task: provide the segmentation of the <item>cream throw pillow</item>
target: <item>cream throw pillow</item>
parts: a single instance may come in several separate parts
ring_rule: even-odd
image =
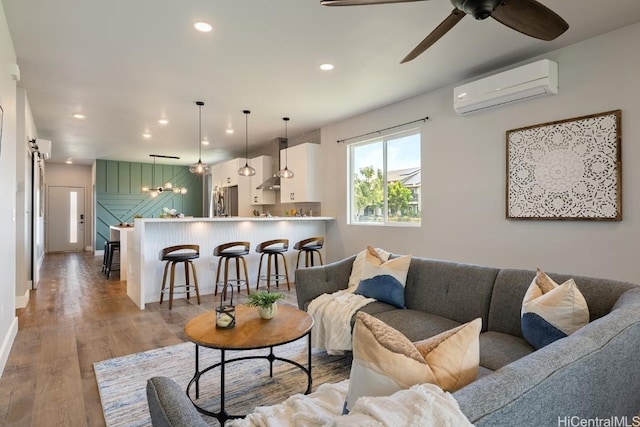
[[[366,254],[360,283],[354,293],[392,305],[398,308],[406,308],[404,294],[407,276],[411,261],[412,255],[407,255],[399,257],[380,263],[380,257],[377,257],[372,254],[374,248],[370,248]]]
[[[353,290],[359,285],[361,279],[364,266],[366,259],[366,254],[369,253],[376,256],[380,262],[379,262],[378,266],[389,259],[390,253],[380,248],[374,248],[370,246],[367,246],[367,249],[364,250],[357,255],[353,263],[351,274],[349,279],[348,288],[352,288],[350,289]]]
[[[521,314],[521,324],[523,336],[534,348],[539,349],[561,338],[568,336],[589,322],[589,309],[586,301],[573,279],[569,279],[560,286],[542,271],[538,268],[536,276],[532,282],[523,299]]]
[[[345,409],[350,410],[360,396],[388,396],[401,389],[406,389],[415,384],[426,383],[436,384],[447,391],[452,391],[469,383],[476,378],[479,361],[479,337],[482,321],[478,319],[415,345],[408,340],[403,334],[374,317],[363,312],[358,312],[354,328],[353,349],[353,360]]]

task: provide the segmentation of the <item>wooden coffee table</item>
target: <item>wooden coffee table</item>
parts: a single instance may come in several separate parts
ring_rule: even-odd
[[[294,307],[286,305],[278,305],[278,312],[273,319],[265,320],[260,317],[256,308],[238,304],[236,308],[236,327],[231,329],[217,329],[215,311],[204,313],[190,320],[185,326],[184,330],[189,340],[196,344],[195,353],[195,373],[187,387],[187,395],[200,412],[216,418],[223,425],[228,419],[245,417],[242,415],[229,415],[225,409],[225,366],[232,362],[250,359],[265,359],[269,361],[270,367],[270,377],[273,377],[273,361],[277,360],[294,365],[307,374],[307,387],[305,394],[310,393],[312,385],[311,364],[311,330],[314,322],[311,315]],[[199,399],[199,384],[200,378],[205,372],[220,367],[220,408],[218,412],[209,411],[197,405],[190,396],[191,387],[195,384],[196,399]],[[295,361],[275,356],[273,352],[273,348],[299,339],[307,335],[308,359],[307,367]],[[220,362],[200,370],[199,363],[199,346],[220,350],[221,358]],[[227,360],[224,353],[228,350],[247,350],[269,348],[269,355],[239,357]]]

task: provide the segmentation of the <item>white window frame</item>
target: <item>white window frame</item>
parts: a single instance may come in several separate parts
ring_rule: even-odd
[[[414,128],[403,131],[379,135],[375,138],[365,140],[350,144],[347,151],[347,221],[348,225],[369,226],[414,227],[421,227],[421,215],[418,221],[389,221],[388,214],[388,195],[387,144],[389,140],[393,140],[412,135],[417,135],[420,139],[420,169],[422,169],[421,153],[422,151],[422,134],[420,128]],[[355,194],[354,184],[356,172],[354,162],[355,161],[353,152],[357,147],[378,142],[382,142],[383,146],[383,163],[382,167],[383,183],[383,196],[382,221],[357,221],[355,218],[353,198]],[[422,213],[422,208],[418,207]]]

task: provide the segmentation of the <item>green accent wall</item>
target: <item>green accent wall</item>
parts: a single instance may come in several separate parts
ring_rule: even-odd
[[[101,250],[104,246],[104,242],[110,238],[110,226],[125,222],[133,222],[134,216],[139,215],[146,218],[159,217],[164,207],[175,209],[186,216],[203,217],[203,184],[202,177],[190,173],[188,167],[156,164],[154,175],[153,164],[103,160],[96,160],[96,249]],[[147,193],[142,192],[142,186],[157,187],[167,182],[171,182],[175,186],[187,188],[188,192],[184,195],[171,192],[162,192],[154,199]],[[155,182],[151,181],[155,174]]]

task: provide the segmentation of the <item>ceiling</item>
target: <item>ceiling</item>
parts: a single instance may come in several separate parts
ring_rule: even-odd
[[[284,136],[283,116],[290,116],[288,136],[294,136],[379,107],[462,80],[640,21],[640,0],[542,0],[570,24],[569,31],[550,43],[523,36],[491,19],[479,22],[468,16],[418,59],[402,65],[398,62],[452,11],[452,4],[446,0],[437,0],[355,7],[324,7],[316,0],[134,0],[2,0],[22,75],[18,86],[25,87],[40,138],[53,140],[52,161],[90,164],[95,159],[151,162],[149,154],[175,155],[182,158],[168,163],[188,165],[198,160],[198,109],[193,101],[202,100],[202,134],[210,143],[202,148],[202,160],[208,164],[245,153],[245,109],[252,110],[248,118],[248,151],[254,151],[273,138]],[[192,29],[195,21],[207,21],[214,30],[203,34]],[[322,72],[318,68],[321,63],[334,63],[335,70]],[[82,120],[71,117],[75,111],[87,116]],[[163,116],[170,122],[164,126],[156,121]],[[228,127],[236,130],[231,136],[225,132]],[[147,139],[141,135],[147,131],[152,135]]]

